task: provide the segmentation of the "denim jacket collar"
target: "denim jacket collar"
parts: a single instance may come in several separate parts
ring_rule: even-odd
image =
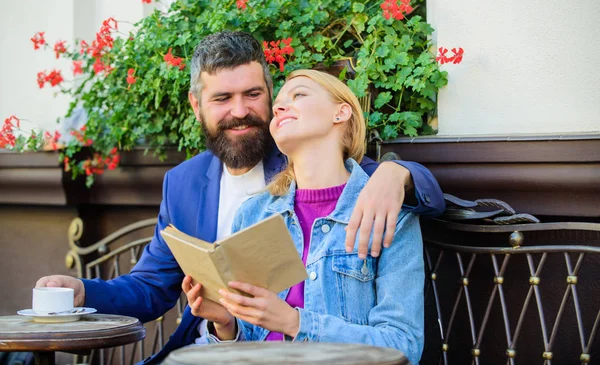
[[[356,198],[367,182],[369,177],[363,170],[355,160],[350,158],[345,161],[345,167],[351,174],[333,212],[327,218],[344,224],[348,224],[353,210],[356,203]],[[297,190],[296,182],[293,181],[287,194],[278,198],[267,207],[267,211],[282,214],[286,212],[292,213],[294,209],[294,203],[296,188]]]

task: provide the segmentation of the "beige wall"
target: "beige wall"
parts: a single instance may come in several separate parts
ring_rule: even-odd
[[[531,133],[556,133],[600,131],[600,72],[598,68],[600,57],[600,0],[582,0],[566,2],[554,0],[506,0],[502,1],[482,0],[428,0],[428,19],[436,31],[434,38],[436,44],[447,48],[464,47],[465,55],[462,64],[441,66],[449,72],[449,84],[439,94],[439,131],[440,135]]]
[[[65,81],[73,81],[71,62],[61,59],[57,60],[52,50],[34,50],[30,39],[37,31],[44,31],[47,42],[52,46],[58,40],[66,40],[68,44],[72,44],[76,38],[84,39],[90,44],[104,19],[112,16],[117,20],[134,23],[152,11],[154,4],[148,5],[139,0],[2,0],[0,4],[0,45],[3,55],[0,59],[0,123],[11,114],[29,121],[24,123],[26,127],[34,127],[52,131],[57,129],[56,119],[65,115],[70,100],[65,96],[56,92],[57,88],[52,88],[47,85],[41,90],[36,83],[37,72],[56,68],[61,70]],[[132,28],[131,24],[121,22],[118,29],[126,33]]]

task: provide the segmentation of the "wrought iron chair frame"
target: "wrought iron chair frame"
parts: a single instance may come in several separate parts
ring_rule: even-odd
[[[87,279],[96,278],[106,279],[116,277],[122,274],[120,257],[128,253],[130,257],[131,268],[136,264],[145,246],[152,240],[151,236],[133,240],[111,251],[110,246],[120,239],[146,228],[154,227],[157,223],[156,218],[142,220],[128,225],[118,230],[97,242],[91,245],[84,247],[79,246],[79,241],[83,234],[83,221],[79,218],[74,218],[69,227],[68,234],[69,251],[66,256],[65,263],[68,268],[75,268],[78,277]],[[155,331],[144,340],[134,344],[117,348],[111,348],[92,352],[81,359],[77,356],[74,363],[95,363],[96,352],[99,364],[113,364],[117,350],[119,350],[120,364],[133,364],[158,351],[164,344],[164,315],[155,320]],[[175,306],[177,315],[176,324],[179,324],[186,304],[185,296],[182,295]],[[150,353],[145,353],[145,341],[151,341]],[[94,259],[86,262],[87,256],[99,255]],[[103,268],[108,264],[111,269],[107,272],[103,272]],[[126,352],[129,352],[129,359],[126,359]]]
[[[576,355],[580,364],[588,364],[591,360],[590,353],[600,325],[600,310],[598,310],[590,332],[586,337],[580,306],[580,298],[577,291],[578,275],[586,255],[600,254],[600,224],[575,222],[526,224],[508,226],[469,224],[444,221],[438,219],[433,221],[429,228],[424,228],[425,256],[428,279],[426,285],[426,293],[434,296],[436,313],[440,329],[440,338],[442,343],[439,364],[449,365],[450,340],[456,325],[456,316],[463,299],[468,313],[468,330],[472,344],[470,351],[472,364],[480,364],[481,347],[495,300],[499,300],[502,311],[502,318],[504,325],[504,336],[507,344],[504,356],[507,364],[515,365],[517,356],[517,344],[522,331],[526,312],[534,297],[541,328],[544,350],[539,359],[546,365],[551,365],[554,356],[553,348],[557,340],[557,334],[570,298],[573,302],[581,351]],[[546,324],[547,317],[543,307],[544,299],[540,291],[540,274],[549,255],[563,253],[567,270],[566,287],[555,319],[550,329]],[[530,276],[528,280],[529,288],[515,326],[512,331],[505,296],[505,276],[509,262],[515,255],[525,255]],[[471,293],[469,289],[470,278],[475,260],[480,255],[490,255],[494,276],[489,279],[493,286],[480,323],[476,323]],[[572,231],[587,232],[598,246],[583,244],[569,244],[524,246],[525,241],[523,232],[546,232],[548,231]],[[438,229],[450,232],[475,233],[503,233],[509,235],[506,246],[458,245],[450,239],[444,239],[428,237],[427,229]],[[445,318],[442,307],[450,298],[441,298],[438,285],[440,277],[440,264],[447,254],[455,255],[461,281],[456,284],[456,294],[449,317]],[[542,257],[536,265],[533,258],[537,253]],[[439,250],[437,258],[432,257],[431,250]],[[571,261],[573,253],[577,255],[576,262]],[[467,260],[462,256],[471,255]],[[466,349],[454,349],[461,352]]]

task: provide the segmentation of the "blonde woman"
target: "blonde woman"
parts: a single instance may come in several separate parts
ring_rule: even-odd
[[[413,364],[418,364],[423,346],[423,291],[424,275],[421,237],[417,216],[402,209],[394,226],[386,228],[395,230],[393,244],[377,257],[368,256],[362,261],[355,252],[347,253],[345,247],[345,231],[358,195],[369,177],[358,165],[364,155],[365,121],[357,98],[343,82],[328,74],[312,70],[299,70],[291,73],[274,102],[270,131],[279,149],[288,157],[289,165],[268,187],[268,191],[246,201],[237,212],[233,225],[233,233],[275,214],[282,214],[309,274],[308,280],[278,294],[244,283],[232,282],[228,285],[252,296],[248,297],[222,291],[221,307],[216,305],[205,310],[200,328],[201,342],[282,340],[360,343],[397,349],[403,352]]]

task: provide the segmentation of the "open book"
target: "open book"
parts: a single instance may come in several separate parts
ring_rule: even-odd
[[[307,278],[306,270],[282,217],[277,214],[266,219],[212,244],[186,234],[171,225],[160,232],[185,274],[192,277],[194,285],[198,282],[202,284],[201,296],[217,302],[220,297],[218,290],[223,288],[233,292],[240,292],[226,285],[230,281],[240,281],[264,288],[277,293],[302,281]]]

